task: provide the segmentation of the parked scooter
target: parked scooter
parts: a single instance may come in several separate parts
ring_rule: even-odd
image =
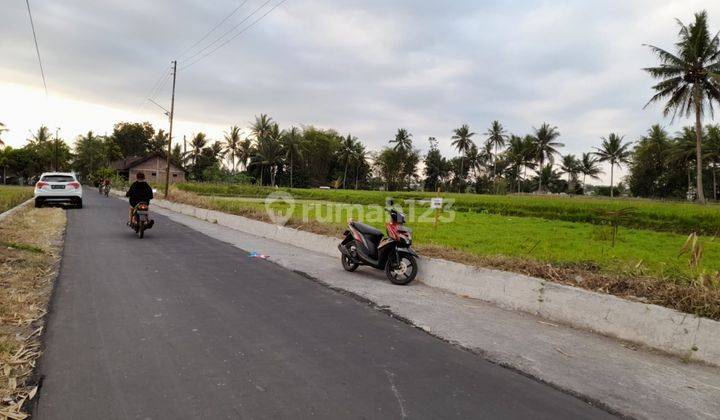
[[[383,237],[383,233],[379,230],[365,224],[351,220],[348,225],[348,229],[344,234],[344,239],[338,246],[341,253],[341,259],[343,267],[346,271],[354,271],[361,265],[366,265],[385,271],[387,278],[393,283],[399,285],[406,285],[413,281],[417,275],[418,267],[416,259],[419,255],[411,248],[412,240],[411,229],[404,227],[405,219],[404,214],[393,207],[392,199],[389,203],[391,207],[386,209],[390,214],[390,222],[386,223],[387,237]]]
[[[131,219],[130,228],[136,232],[138,238],[143,239],[145,230],[152,228],[155,221],[149,218],[149,204],[141,202],[136,205],[133,209],[133,214]]]

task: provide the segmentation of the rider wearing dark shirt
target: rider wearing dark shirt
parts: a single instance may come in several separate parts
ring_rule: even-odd
[[[145,173],[139,172],[136,177],[137,179],[130,187],[126,194],[129,199],[130,208],[129,217],[129,221],[131,221],[133,208],[139,203],[143,202],[148,204],[153,197],[153,191],[149,184],[145,180]]]

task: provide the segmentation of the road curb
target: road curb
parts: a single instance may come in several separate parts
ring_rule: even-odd
[[[2,213],[0,213],[0,222],[1,222],[5,219],[11,216],[22,208],[28,205],[33,202],[34,198],[30,198],[22,203]]]
[[[526,312],[549,320],[635,343],[687,359],[720,366],[720,322],[655,305],[629,301],[613,296],[555,283],[525,275],[471,266],[435,258],[420,258],[418,280],[427,285],[462,296],[490,302],[502,308]],[[153,204],[159,207],[247,233],[281,242],[330,256],[338,256],[337,245],[339,239],[263,222],[244,217],[162,200],[154,200]]]

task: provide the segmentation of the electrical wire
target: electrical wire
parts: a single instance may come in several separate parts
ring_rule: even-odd
[[[246,4],[248,0],[244,0],[240,5],[235,8],[232,12],[227,15],[221,20],[211,29],[206,33],[198,40],[184,50],[177,56],[180,60],[186,53],[190,51],[199,44],[203,41],[216,30]]]
[[[192,60],[214,45],[222,41],[229,34],[233,32],[240,27],[249,19],[255,14],[269,4],[273,0],[267,0],[254,10],[237,24],[228,30],[211,42],[192,55],[186,58],[185,60],[188,61]]]
[[[164,86],[168,79],[171,74],[171,66],[167,66],[163,71],[161,75],[157,80],[152,87],[148,92],[143,98],[141,103],[138,108],[138,112],[140,112],[149,99],[155,97],[161,88],[161,82]]]
[[[33,19],[29,2],[29,0],[26,0],[26,3],[32,30],[36,52],[37,54],[39,64],[45,92],[46,100],[48,96],[48,92],[45,74],[43,66],[39,48]]]
[[[242,30],[225,41],[212,50],[201,56],[197,59],[182,67],[181,70],[185,70],[195,64],[212,54],[248,30],[278,7],[288,0],[281,0],[262,15],[256,19],[243,29]]]

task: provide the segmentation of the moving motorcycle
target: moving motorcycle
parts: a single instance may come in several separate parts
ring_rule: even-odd
[[[136,232],[138,238],[143,239],[145,230],[152,228],[154,224],[154,220],[149,218],[149,207],[147,203],[140,202],[134,207],[130,225],[130,228]]]
[[[350,272],[354,271],[361,265],[366,265],[385,271],[386,276],[393,284],[406,285],[413,281],[417,274],[418,268],[416,259],[419,255],[411,248],[412,240],[411,229],[404,227],[405,216],[402,212],[394,209],[392,199],[389,203],[391,207],[385,209],[390,215],[390,222],[386,223],[387,237],[383,237],[383,233],[379,230],[365,224],[351,220],[348,224],[348,229],[344,234],[344,238],[338,247],[341,253],[341,261],[344,269]]]
[[[110,185],[106,184],[101,184],[99,188],[99,192],[101,195],[105,195],[107,198],[109,195],[110,189]]]

